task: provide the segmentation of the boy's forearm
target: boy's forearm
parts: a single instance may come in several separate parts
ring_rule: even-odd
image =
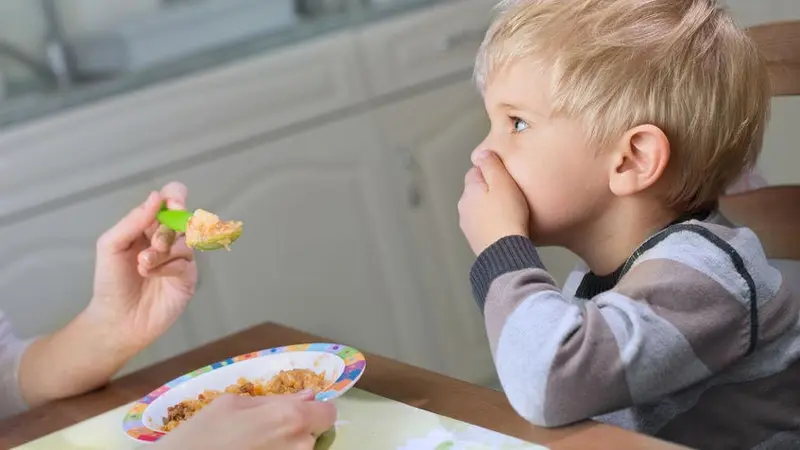
[[[486,328],[499,377],[510,403],[523,418],[538,426],[561,426],[585,419],[597,414],[628,406],[631,402],[629,391],[624,382],[625,372],[612,331],[596,308],[589,311],[576,305],[564,296],[551,276],[546,272],[535,247],[528,238],[508,237],[497,242],[480,255],[472,271],[471,276],[476,298],[483,308]]]
[[[517,412],[528,421],[540,426],[561,425],[571,420],[553,408],[559,408],[551,399],[560,398],[558,389],[554,390],[550,380],[562,372],[558,367],[557,356],[560,348],[582,323],[581,310],[566,301],[550,275],[546,272],[534,246],[528,238],[514,236],[501,239],[480,255],[470,274],[475,297],[485,316],[486,329],[499,377],[510,402]],[[586,411],[577,411],[580,420],[585,418]],[[576,411],[569,411],[569,417],[576,416]],[[574,355],[579,359],[588,355]],[[575,403],[561,397],[569,403]]]
[[[538,426],[560,426],[637,404],[644,404],[670,392],[676,392],[721,370],[746,352],[749,336],[741,332],[738,324],[748,322],[747,309],[730,296],[729,290],[710,277],[699,275],[696,269],[667,259],[655,259],[635,266],[616,288],[586,301],[565,297],[542,266],[532,242],[522,238],[504,238],[480,255],[471,274],[475,295],[484,312],[486,327],[498,374],[511,404],[522,417]]]
[[[34,407],[52,401],[85,393],[105,385],[116,372],[131,358],[135,355],[137,350],[126,344],[126,340],[119,333],[112,324],[104,322],[103,318],[87,310],[79,315],[65,327],[51,335],[42,337],[31,343],[22,356],[19,372],[19,383],[22,394],[29,406]]]

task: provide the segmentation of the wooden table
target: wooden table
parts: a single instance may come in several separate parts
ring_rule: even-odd
[[[417,407],[550,447],[554,450],[606,448],[662,450],[682,448],[668,443],[606,425],[590,422],[560,429],[544,429],[532,426],[516,415],[501,392],[474,385],[376,355],[366,354],[368,366],[357,387],[363,390]],[[325,342],[329,340],[271,323],[267,323],[228,337],[113,381],[108,387],[80,397],[62,401],[32,410],[19,416],[0,422],[0,448],[8,448],[19,445],[136,400],[166,382],[189,371],[234,355],[262,349],[298,343]]]

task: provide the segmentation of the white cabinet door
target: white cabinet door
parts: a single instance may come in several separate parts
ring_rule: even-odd
[[[194,74],[154,85],[12,127],[0,134],[0,215],[25,214],[36,208],[60,203],[66,195],[100,190],[110,183],[130,182],[139,178],[143,172],[162,172],[165,166],[179,166],[187,159],[212,157],[248,139],[258,139],[266,133],[292,133],[307,122],[327,116],[365,100],[367,95],[359,68],[354,37],[348,31],[270,51]]]
[[[481,314],[473,299],[468,275],[475,258],[460,230],[456,203],[462,194],[464,174],[471,167],[470,152],[484,139],[489,127],[481,99],[471,81],[465,80],[450,86],[425,93],[385,107],[375,115],[387,140],[392,143],[396,156],[406,161],[407,203],[412,219],[412,227],[417,255],[415,264],[423,291],[424,302],[430,310],[426,316],[442,357],[441,365],[448,374],[476,383],[492,383],[495,376]],[[557,279],[563,282],[575,259],[570,253],[560,249],[543,249],[542,256],[545,263]]]
[[[423,290],[424,302],[428,309],[426,326],[434,333],[434,342],[442,356],[441,369],[448,374],[474,383],[489,383],[495,377],[480,311],[472,298],[468,275],[474,257],[460,231],[458,223],[457,205],[463,186],[463,177],[470,166],[470,153],[488,132],[488,122],[480,99],[470,81],[465,81],[414,97],[382,108],[375,115],[387,140],[391,142],[398,157],[408,159],[407,184],[408,208],[412,217],[412,227],[417,258],[415,264]]]
[[[200,340],[205,341],[267,321],[275,321],[371,351],[415,363],[419,362],[421,349],[413,343],[424,330],[419,330],[418,311],[403,250],[391,183],[387,176],[386,155],[366,116],[356,116],[331,123],[315,125],[312,129],[279,140],[258,142],[229,153],[223,158],[203,163],[168,175],[187,184],[190,190],[189,207],[200,207],[217,213],[223,218],[243,220],[243,235],[229,251],[200,253],[201,289],[214,306],[205,313],[191,318]]]
[[[358,41],[371,90],[375,95],[382,95],[421,85],[447,76],[470,70],[473,65],[477,51],[489,26],[496,0],[461,0],[440,3],[387,21],[380,21],[364,28],[358,32]]]
[[[421,321],[423,314],[410,272],[399,213],[386,155],[365,115],[322,125],[280,140],[259,142],[231,151],[220,159],[199,161],[178,172],[172,172],[32,218],[0,228],[8,238],[0,242],[0,290],[4,295],[0,308],[6,310],[23,336],[53,331],[64,324],[84,307],[90,296],[95,238],[144,197],[148,191],[174,179],[185,182],[190,188],[189,207],[201,207],[244,222],[244,234],[230,251],[198,253],[200,276],[198,294],[174,329],[126,367],[126,372],[265,321],[275,321],[371,351],[423,366],[436,360]]]

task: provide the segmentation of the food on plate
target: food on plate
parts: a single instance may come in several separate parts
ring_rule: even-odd
[[[223,248],[230,250],[230,245],[239,238],[242,232],[242,221],[223,221],[216,215],[201,209],[197,209],[189,220],[186,226],[186,243],[188,247],[198,250],[203,251],[215,250]]]
[[[224,391],[206,390],[198,395],[197,399],[184,400],[176,405],[168,407],[167,417],[163,419],[162,431],[171,431],[181,423],[194,415],[205,406],[209,404],[215,399],[224,394],[232,394],[246,396],[262,396],[297,393],[309,389],[316,393],[325,389],[329,383],[325,380],[325,373],[320,374],[308,369],[293,369],[279,372],[267,382],[257,381],[250,381],[245,378],[240,378],[237,383],[229,386]]]

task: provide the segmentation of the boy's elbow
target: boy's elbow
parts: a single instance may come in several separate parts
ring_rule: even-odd
[[[581,405],[580,399],[570,394],[564,395],[567,391],[555,388],[550,382],[549,372],[536,370],[523,370],[512,360],[505,360],[506,362],[497,365],[497,371],[505,394],[510,404],[517,414],[533,425],[546,428],[563,426],[585,418],[574,416],[584,413],[583,408],[564,408],[565,405]]]
[[[557,426],[549,415],[547,410],[546,399],[546,383],[544,380],[538,383],[534,381],[520,386],[514,386],[514,384],[504,384],[505,392],[507,399],[517,414],[533,425],[541,427],[552,427]]]
[[[507,392],[506,394],[510,404],[517,414],[530,423],[536,426],[543,427],[550,427],[545,418],[543,401],[535,398],[531,398],[531,396],[517,393],[517,394]]]
[[[574,408],[565,409],[562,404],[549,401],[545,394],[544,385],[539,389],[530,384],[531,389],[513,388],[506,391],[506,395],[512,407],[517,414],[533,425],[545,428],[555,428],[570,425],[592,417],[589,412]]]

